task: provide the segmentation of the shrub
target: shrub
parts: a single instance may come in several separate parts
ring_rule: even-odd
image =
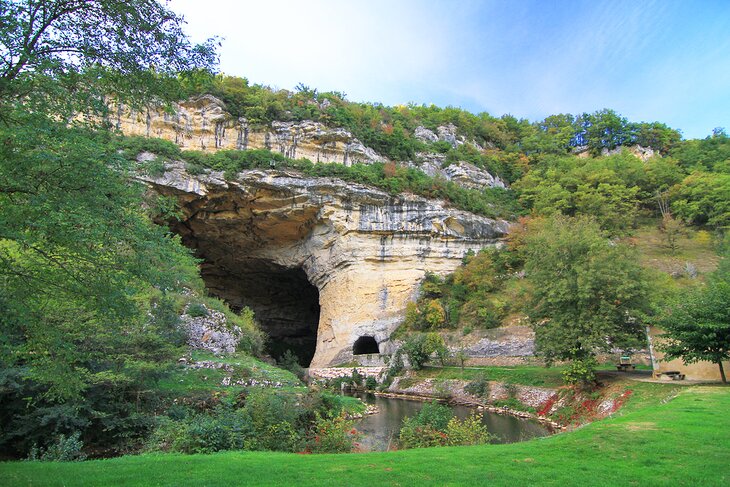
[[[447,440],[447,444],[451,446],[457,446],[476,445],[488,443],[492,437],[487,428],[482,421],[482,415],[474,410],[466,419],[460,420],[457,418],[452,418],[449,422],[446,429]]]
[[[344,413],[329,418],[321,416],[317,413],[313,430],[310,434],[310,438],[306,445],[309,452],[316,453],[343,453],[353,451],[360,434],[353,426],[354,422],[346,419]]]
[[[190,316],[194,318],[199,317],[203,317],[208,316],[208,311],[204,304],[197,303],[191,303],[188,307],[186,312]]]
[[[448,350],[442,337],[437,333],[429,333],[427,334],[419,334],[413,335],[406,340],[402,347],[403,352],[407,355],[411,367],[417,370],[422,368],[433,353],[437,354],[443,364],[449,356]]]
[[[436,429],[429,425],[421,425],[412,418],[405,418],[399,436],[399,443],[400,447],[405,449],[410,448],[416,448],[442,446],[447,444],[447,434]]]
[[[427,349],[426,336],[422,334],[418,334],[410,337],[406,340],[402,347],[403,351],[408,358],[411,367],[417,370],[422,368],[429,358],[430,353]]]
[[[595,383],[596,381],[595,369],[597,366],[596,358],[592,357],[588,357],[583,359],[576,359],[571,362],[567,369],[562,372],[563,380],[568,384],[587,386]]]
[[[284,369],[288,370],[297,376],[300,380],[304,378],[305,372],[304,368],[299,364],[299,360],[297,356],[288,348],[281,357],[277,361],[279,366]]]
[[[365,388],[368,390],[372,390],[376,389],[377,385],[377,381],[375,377],[369,375],[366,379],[365,384]]]
[[[481,373],[471,381],[464,387],[464,391],[472,395],[477,397],[488,398],[489,394],[489,382],[485,374]]]
[[[31,449],[27,460],[36,461],[80,461],[86,459],[86,455],[82,451],[83,443],[80,439],[80,432],[76,432],[68,436],[61,434],[45,449],[41,449],[34,445]]]
[[[433,401],[429,403],[425,403],[420,411],[414,418],[418,425],[429,425],[438,430],[441,431],[445,430],[449,422],[453,416],[453,412],[449,407]]]

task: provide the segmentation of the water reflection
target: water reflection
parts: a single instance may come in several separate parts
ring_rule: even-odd
[[[424,402],[408,400],[388,398],[366,393],[367,394],[355,394],[369,404],[375,404],[379,409],[379,413],[367,416],[357,422],[355,426],[363,435],[360,442],[363,450],[372,451],[383,451],[396,444],[403,419],[407,416],[412,416],[418,413],[423,406]],[[543,425],[536,421],[522,419],[507,415],[502,415],[484,411],[483,416],[483,422],[494,437],[491,443],[510,443],[549,435],[550,431]],[[453,411],[456,416],[463,419],[468,416],[472,409],[464,406],[454,406]]]

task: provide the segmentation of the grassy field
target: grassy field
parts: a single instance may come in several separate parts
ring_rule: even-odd
[[[485,376],[488,380],[530,386],[557,387],[564,385],[562,374],[565,366],[555,366],[547,368],[542,366],[519,365],[514,367],[504,366],[493,366],[465,367],[463,371],[460,367],[437,367],[427,366],[420,370],[413,372],[413,377],[421,379],[431,378],[442,379],[452,379],[471,380],[480,376]],[[597,370],[615,370],[615,364],[604,364],[599,366]],[[651,370],[649,366],[638,365],[637,370]]]
[[[79,463],[41,463],[17,462],[0,464],[0,484],[5,485],[161,485],[402,485],[579,485],[614,486],[618,485],[717,486],[730,484],[730,441],[727,433],[730,429],[730,388],[703,386],[682,388],[674,398],[676,389],[658,384],[644,384],[639,387],[652,392],[648,402],[636,403],[621,416],[591,424],[572,432],[516,444],[410,450],[398,452],[338,455],[305,455],[256,452],[226,453],[211,455],[145,455]]]

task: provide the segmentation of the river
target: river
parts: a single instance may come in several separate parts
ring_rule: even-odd
[[[416,415],[423,406],[424,402],[418,401],[383,397],[368,393],[354,395],[368,404],[375,404],[380,412],[366,416],[356,422],[355,428],[363,434],[360,442],[362,449],[366,451],[384,451],[397,444],[397,440],[402,422],[405,417]],[[484,411],[482,421],[494,437],[491,443],[511,443],[548,435],[552,432],[544,425],[536,421],[514,417],[510,415],[500,414]],[[464,406],[455,406],[451,408],[457,417],[465,419],[474,408]]]

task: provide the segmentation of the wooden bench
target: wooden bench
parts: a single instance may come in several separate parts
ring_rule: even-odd
[[[636,368],[635,364],[627,363],[621,363],[616,365],[617,370],[620,371],[635,370]]]

